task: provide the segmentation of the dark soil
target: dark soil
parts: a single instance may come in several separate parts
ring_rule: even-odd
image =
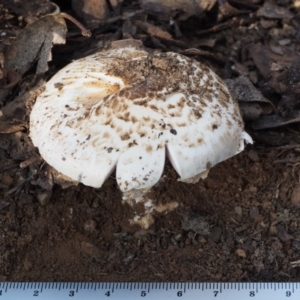
[[[21,169],[18,164],[27,157],[17,159],[11,139],[24,139],[28,134],[27,129],[9,134],[0,134],[1,173],[0,178],[0,280],[5,281],[300,281],[300,268],[294,262],[300,260],[300,165],[298,157],[300,146],[300,130],[297,122],[284,127],[254,131],[251,126],[251,121],[247,121],[246,128],[255,141],[254,145],[248,145],[244,152],[212,168],[207,178],[194,185],[178,182],[176,173],[168,163],[163,178],[155,189],[156,197],[180,202],[179,208],[165,215],[157,215],[155,222],[147,231],[129,225],[130,208],[121,203],[121,194],[112,175],[100,190],[79,185],[63,189],[58,185],[54,185],[51,199],[42,205],[35,195],[34,181],[16,190],[21,177],[26,179],[26,169]],[[134,37],[142,40],[148,46],[155,48],[160,46],[177,52],[186,49],[180,43],[202,50],[202,55],[194,57],[208,64],[223,78],[234,78],[241,74],[249,77],[254,85],[276,106],[282,107],[283,92],[277,90],[267,77],[262,76],[257,62],[248,48],[259,43],[267,47],[286,47],[297,53],[299,49],[298,37],[300,26],[298,20],[300,10],[293,6],[298,1],[271,1],[284,7],[294,14],[293,19],[271,18],[257,15],[257,11],[264,4],[259,1],[231,1],[230,3],[249,3],[235,7],[241,11],[250,10],[249,12],[227,17],[217,23],[216,18],[198,20],[192,17],[179,23],[183,36],[169,42],[141,31]],[[73,57],[80,57],[81,53],[105,40],[123,38],[119,31],[123,21],[118,21],[94,32],[94,40],[87,42],[81,37],[77,39],[70,37],[65,46],[57,46],[54,50],[49,76],[57,71]],[[11,33],[11,40],[27,24],[15,11],[0,4],[3,23],[0,29]],[[21,90],[33,88],[27,83],[33,78],[30,72],[24,76],[21,83],[11,91],[8,102],[12,102]],[[125,1],[123,9],[139,10],[139,5],[134,1]],[[166,24],[150,17],[148,21],[160,28],[168,28]],[[2,53],[11,41],[2,39]],[[289,110],[297,109],[297,104],[288,106]],[[279,109],[271,114],[281,114]],[[218,12],[212,11],[213,17]],[[68,10],[70,5],[62,8]],[[284,49],[281,56],[285,56]]]

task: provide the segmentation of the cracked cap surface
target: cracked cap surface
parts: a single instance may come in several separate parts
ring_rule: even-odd
[[[220,78],[208,67],[190,58],[172,52],[162,53],[148,52],[139,42],[132,40],[113,43],[111,48],[73,62],[61,70],[48,81],[43,92],[37,99],[30,116],[30,135],[33,142],[46,162],[63,174],[86,185],[99,188],[115,168],[118,185],[124,193],[131,190],[149,188],[158,182],[162,174],[167,155],[182,181],[192,182],[194,178],[198,179],[216,164],[244,150],[244,141],[252,143],[251,137],[245,132],[238,105]]]

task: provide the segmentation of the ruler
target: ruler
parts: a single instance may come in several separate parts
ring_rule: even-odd
[[[36,300],[40,299],[63,300],[69,299],[94,300],[104,299],[109,300],[115,299],[146,300],[157,300],[176,299],[181,300],[185,299],[192,300],[207,300],[212,299],[216,300],[220,299],[231,300],[243,300],[247,299],[264,300],[300,299],[300,283],[295,282],[279,283],[248,283],[227,282],[225,283],[201,283],[197,282],[191,283],[184,282],[170,283],[160,283],[150,282],[144,283],[138,282],[124,283],[110,282],[106,283],[102,282],[32,282],[2,282],[0,285],[0,300],[16,300],[31,299]]]

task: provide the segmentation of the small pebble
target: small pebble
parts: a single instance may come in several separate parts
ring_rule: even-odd
[[[217,280],[218,281],[222,279],[222,273],[217,273],[215,276],[215,280]]]
[[[278,41],[279,45],[284,46],[285,46],[291,43],[291,40],[289,39],[283,39]]]
[[[0,275],[0,280],[1,282],[5,282],[7,278],[6,276],[2,275]]]
[[[211,231],[211,233],[209,235],[209,240],[213,242],[217,243],[219,242],[222,235],[222,231],[221,227],[217,226],[215,226]]]
[[[268,281],[272,281],[273,279],[273,270],[271,269],[262,269],[260,273],[260,274],[263,279],[264,280]]]
[[[13,178],[7,174],[4,174],[1,179],[1,183],[8,187],[13,183]]]
[[[5,201],[1,201],[0,204],[0,211],[4,209],[10,205],[12,203]]]
[[[250,150],[247,154],[250,159],[254,162],[259,162],[260,160],[257,152],[253,150]]]
[[[240,257],[245,258],[246,257],[246,253],[245,250],[239,248],[239,249],[236,250],[236,254]]]
[[[300,250],[300,241],[295,240],[292,242],[292,246],[298,250]]]
[[[235,213],[240,216],[242,216],[242,207],[238,206],[237,206],[233,209],[235,209]]]
[[[257,207],[252,207],[250,210],[249,214],[252,219],[254,219],[259,215],[259,211]]]
[[[195,213],[191,212],[185,212],[187,213],[183,213],[182,228],[183,230],[187,231],[191,230],[200,235],[206,235],[210,233],[210,226],[208,222],[207,222],[205,218]]]
[[[251,185],[249,188],[249,192],[253,193],[257,193],[257,187]]]
[[[272,235],[277,235],[278,233],[277,227],[275,226],[271,226],[269,230],[269,233]]]
[[[282,6],[279,6],[275,4],[269,2],[265,2],[263,6],[259,8],[257,12],[256,11],[257,16],[262,17],[273,19],[290,19],[294,16],[292,12],[286,8]]]
[[[294,0],[294,4],[295,8],[300,8],[300,0]]]
[[[97,225],[95,221],[91,219],[91,220],[86,221],[84,225],[84,230],[91,233],[95,231],[96,231],[96,225]]]
[[[127,265],[131,263],[135,257],[135,254],[130,254],[125,258],[123,260],[124,265]]]
[[[278,237],[282,242],[287,242],[289,241],[294,238],[289,234],[286,231],[283,225],[282,224],[278,224],[280,225],[277,225]]]
[[[24,205],[28,204],[32,204],[33,202],[33,196],[29,194],[25,193],[21,193],[20,197],[19,198],[20,203]]]
[[[179,241],[182,237],[182,234],[178,234],[174,237],[175,241]]]
[[[251,218],[257,222],[261,222],[262,220],[262,216],[261,216],[257,207],[252,207],[250,210],[250,218]]]
[[[81,245],[81,251],[85,254],[93,258],[100,259],[104,257],[104,255],[103,251],[99,250],[101,249],[99,248],[93,244],[88,242],[82,242]]]
[[[47,205],[50,201],[52,194],[52,190],[43,190],[45,191],[38,192],[36,195],[37,198],[40,204],[43,206]]]

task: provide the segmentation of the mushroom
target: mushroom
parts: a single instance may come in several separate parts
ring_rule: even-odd
[[[195,184],[200,178],[205,178],[210,168],[242,151],[245,142],[252,143],[252,139],[245,131],[238,105],[221,79],[210,68],[195,60],[173,52],[163,53],[144,48],[141,42],[134,40],[124,40],[111,43],[109,48],[73,62],[61,70],[46,83],[45,89],[36,100],[30,116],[30,135],[33,142],[46,162],[62,174],[76,181],[95,188],[100,188],[115,169],[118,186],[123,193],[123,200],[131,205],[137,212],[132,221],[147,229],[153,221],[152,213],[168,211],[176,207],[179,203],[160,204],[149,196],[149,191],[161,178],[167,156],[182,181]]]

